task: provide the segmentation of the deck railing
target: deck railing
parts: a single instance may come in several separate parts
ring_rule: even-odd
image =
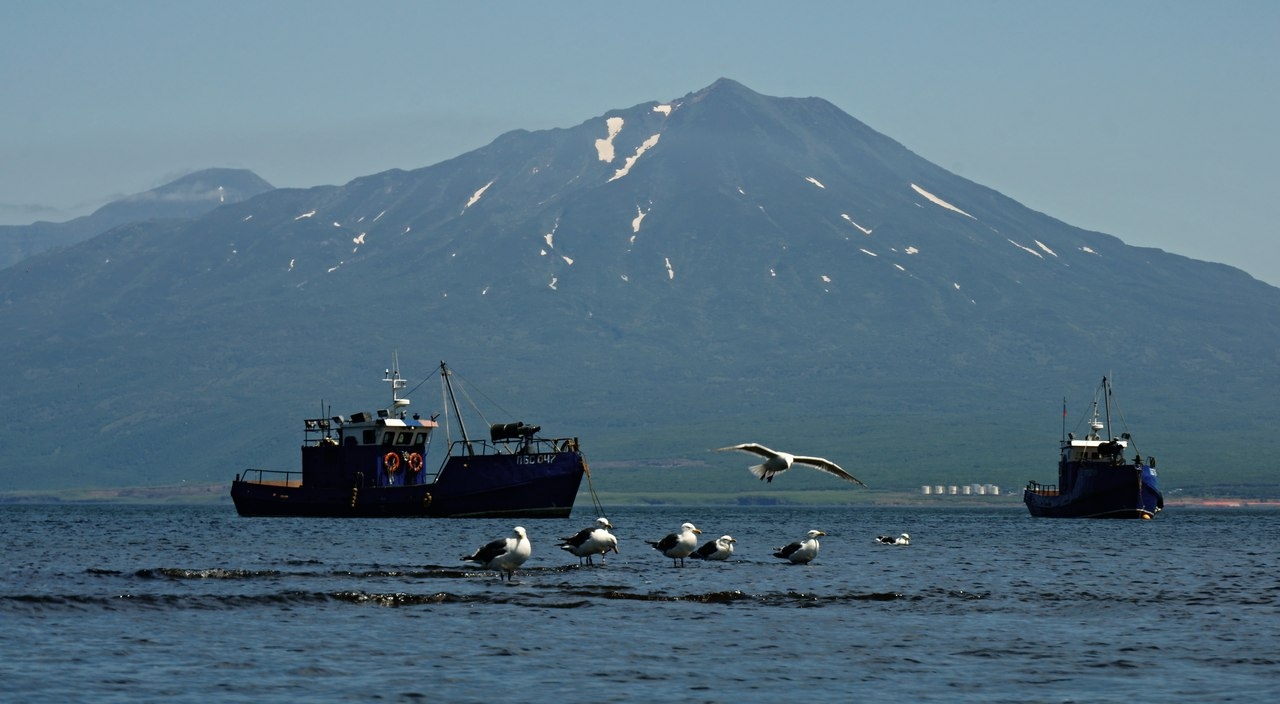
[[[248,468],[242,474],[237,476],[237,481],[242,481],[250,483],[286,487],[302,487],[302,471],[289,471]]]
[[[1034,481],[1030,481],[1026,487],[1026,491],[1036,495],[1047,496],[1057,496],[1059,493],[1057,485],[1048,485],[1040,484]]]
[[[464,455],[514,454],[552,454],[569,451],[577,451],[579,446],[577,438],[531,438],[527,440],[517,440],[511,439],[494,442],[482,439],[473,439],[469,441],[456,440],[451,443],[449,454],[453,456]]]

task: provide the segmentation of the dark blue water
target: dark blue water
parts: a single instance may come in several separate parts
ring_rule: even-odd
[[[535,554],[511,584],[470,568],[456,558],[509,531],[512,521],[399,519],[343,520],[238,518],[230,507],[56,506],[0,506],[4,550],[0,590],[0,700],[109,702],[494,701],[618,702],[939,701],[953,702],[1270,701],[1280,680],[1280,511],[1170,509],[1150,522],[1031,519],[1020,509],[767,508],[621,509],[609,511],[622,550],[603,566],[582,568],[553,541],[590,524],[595,515],[579,512],[570,520],[526,521]],[[641,541],[666,535],[687,519],[713,538],[726,532],[739,540],[734,560],[675,568]],[[794,567],[770,556],[774,548],[802,536],[812,527],[829,533],[814,564]],[[914,538],[910,548],[877,546],[874,535],[905,532]]]

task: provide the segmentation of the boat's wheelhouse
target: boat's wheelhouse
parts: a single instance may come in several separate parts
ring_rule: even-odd
[[[405,486],[430,483],[434,474],[425,467],[432,432],[438,425],[435,420],[416,417],[391,417],[388,411],[379,411],[377,419],[364,412],[355,414],[349,419],[338,416],[328,419],[308,419],[305,423],[307,437],[302,448],[303,483],[312,486]]]
[[[1093,435],[1085,439],[1069,439],[1062,443],[1062,462],[1069,463],[1101,462],[1118,464],[1123,463],[1128,443],[1128,438],[1102,440]]]

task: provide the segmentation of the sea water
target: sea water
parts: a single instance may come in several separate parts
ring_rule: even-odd
[[[1003,702],[1270,701],[1280,686],[1280,511],[1170,508],[1152,522],[1031,519],[1021,508],[767,507],[609,508],[621,551],[590,567],[556,547],[558,540],[592,524],[596,515],[578,509],[569,520],[525,520],[534,555],[509,583],[459,560],[484,542],[506,536],[517,520],[240,518],[229,506],[0,505],[0,700],[19,702],[348,702],[835,702]],[[689,520],[708,540],[727,533],[738,539],[735,557],[724,563],[689,560],[679,568],[642,541],[661,538]],[[827,532],[814,563],[794,566],[771,554],[813,528]],[[908,547],[880,546],[876,534],[911,533]]]

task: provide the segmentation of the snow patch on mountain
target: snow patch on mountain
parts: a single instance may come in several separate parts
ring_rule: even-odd
[[[917,185],[912,182],[911,188],[924,197],[935,204],[958,213],[975,220],[974,216],[936,196]]]
[[[659,134],[654,134],[643,142],[636,150],[635,154],[627,158],[623,167],[619,169],[615,172],[614,176],[609,179],[609,183],[628,174],[635,163],[645,152],[657,145],[661,135]]]
[[[1018,248],[1031,254],[1041,259],[1044,259],[1043,255],[1042,255],[1037,251],[1031,248],[1025,246],[1011,239],[1007,239],[1008,242],[1012,244]]]
[[[615,156],[615,152],[613,141],[620,132],[624,124],[623,118],[615,116],[606,119],[606,126],[607,134],[606,138],[595,140],[595,146],[599,160],[608,163],[612,162]]]
[[[636,207],[637,213],[636,217],[632,220],[631,224],[633,233],[637,233],[640,231],[641,223],[645,216],[647,215],[648,211],[643,210],[637,205]],[[634,238],[632,238],[633,242]]]
[[[555,233],[558,229],[559,222],[559,218],[557,218],[550,232],[544,234],[543,237],[547,247],[554,249],[554,237]]]
[[[872,230],[862,226],[853,220],[850,215],[843,213],[841,215],[842,218],[864,234],[867,235],[872,235]]]
[[[483,194],[493,185],[494,181],[491,181],[476,191],[470,198],[464,207],[464,211],[479,201]]]

